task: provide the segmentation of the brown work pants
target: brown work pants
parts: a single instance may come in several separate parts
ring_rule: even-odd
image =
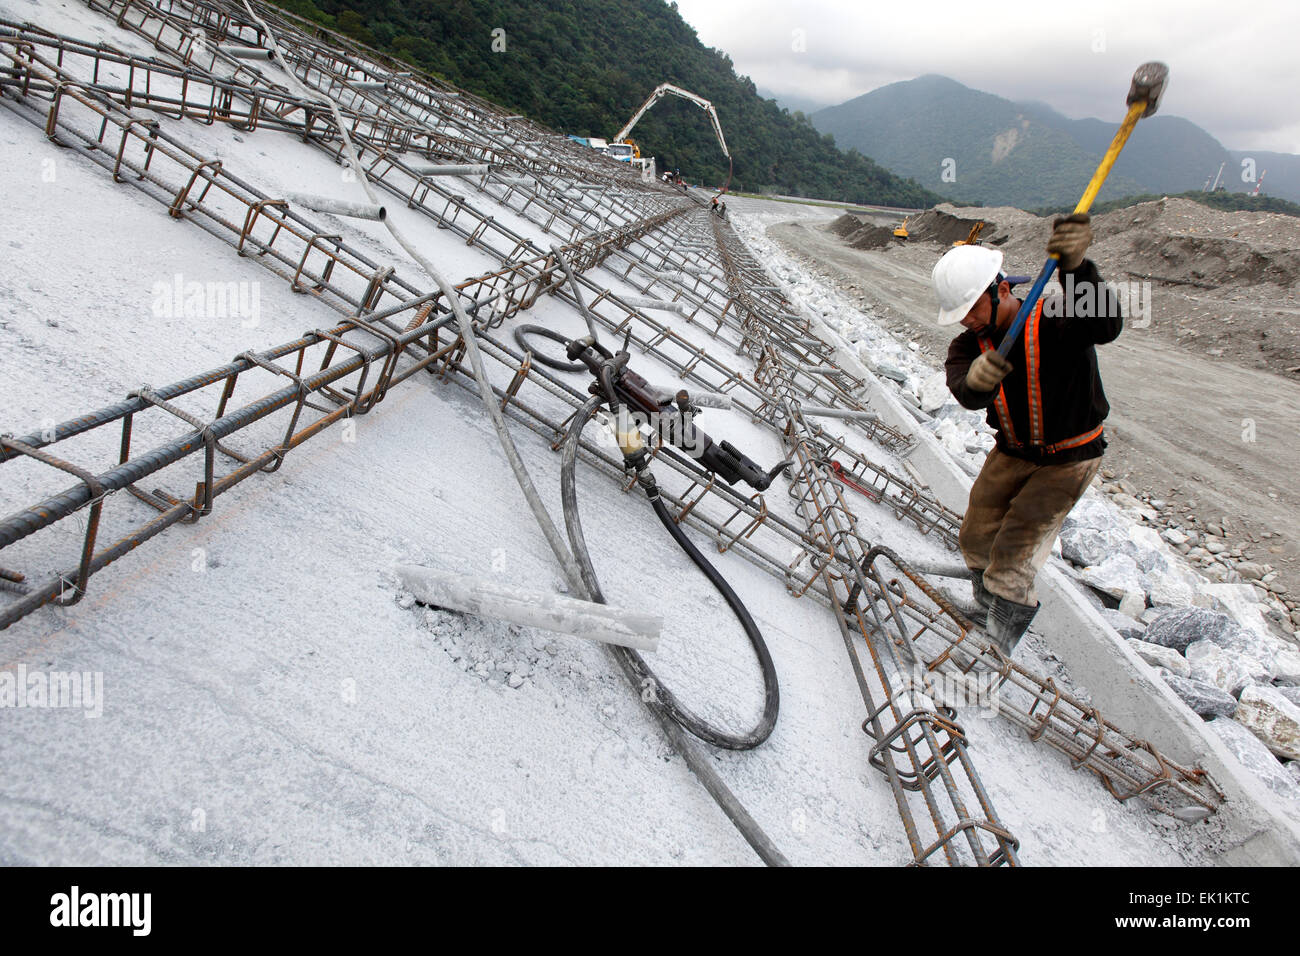
[[[1035,576],[1046,561],[1063,521],[1087,488],[1100,467],[1101,457],[1056,465],[1038,465],[992,449],[971,489],[968,506],[958,538],[965,563],[972,571],[983,572],[983,584],[990,593],[1022,605],[1037,606]]]

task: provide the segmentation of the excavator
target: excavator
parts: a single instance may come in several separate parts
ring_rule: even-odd
[[[978,221],[972,226],[966,239],[953,242],[953,247],[964,245],[979,245],[978,237],[985,224],[983,221]]]
[[[682,88],[669,83],[664,83],[657,87],[624,127],[613,137],[609,150],[610,156],[632,162],[640,158],[640,150],[636,143],[628,138],[633,128],[650,107],[666,94],[672,94],[688,100],[707,112],[721,148],[729,163],[729,169],[726,182],[719,192],[719,196],[728,190],[732,176],[733,165],[732,158],[725,141],[717,112],[711,101]]]

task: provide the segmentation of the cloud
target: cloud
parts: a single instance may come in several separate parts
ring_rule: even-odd
[[[1300,30],[1300,4],[1277,0],[1243,6],[1239,12],[1200,0],[1145,0],[1141,3],[1100,0],[1086,4],[911,2],[802,0],[676,0],[680,12],[705,43],[731,55],[737,70],[767,89],[833,105],[887,84],[929,73],[944,74],[968,86],[1012,99],[1043,101],[1072,118],[1091,116],[1113,121],[1121,117],[1131,71],[1141,62],[1158,58],[1171,66],[1171,80],[1161,112],[1185,117],[1207,129],[1228,148],[1300,152],[1300,123],[1295,106],[1300,89],[1293,47]]]

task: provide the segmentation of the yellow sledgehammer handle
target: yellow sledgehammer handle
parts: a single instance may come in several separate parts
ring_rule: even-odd
[[[1151,62],[1139,66],[1134,74],[1127,99],[1128,110],[1107,151],[1074,210],[1075,215],[1087,213],[1140,117],[1153,115],[1158,107],[1168,75],[1168,67],[1161,63]],[[1059,255],[1050,254],[1029,292],[1022,302],[1012,323],[996,350],[1005,359],[1017,341],[1029,315],[1058,264]]]
[[[1107,151],[1074,210],[1076,214],[1087,213],[1129,137],[1147,106],[1146,100],[1133,103],[1129,108],[1127,114],[1116,133]]]

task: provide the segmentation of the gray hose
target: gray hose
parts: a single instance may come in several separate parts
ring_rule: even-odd
[[[585,304],[577,278],[566,255],[558,245],[551,245],[552,252],[563,270],[572,287],[572,292],[592,338],[598,338],[598,332],[595,318]]]

